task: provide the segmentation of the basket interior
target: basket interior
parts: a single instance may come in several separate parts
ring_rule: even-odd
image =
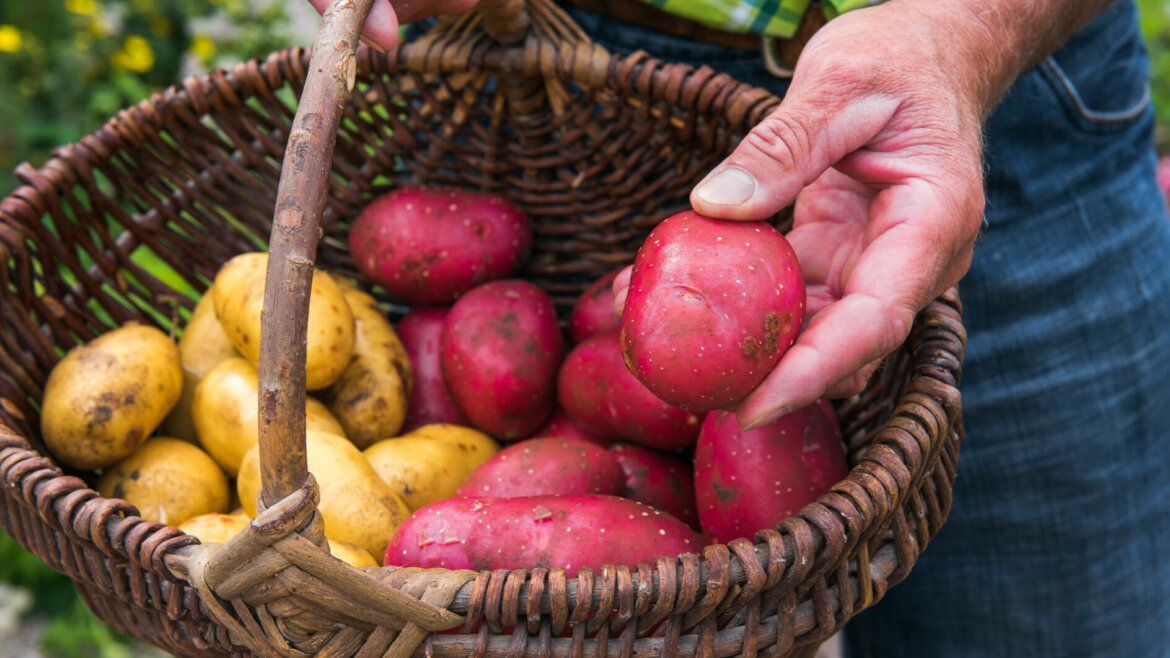
[[[3,236],[8,255],[0,301],[6,324],[0,332],[0,421],[37,441],[37,406],[47,374],[67,349],[128,321],[143,321],[176,331],[221,264],[237,253],[266,249],[284,149],[308,57],[296,50],[198,80],[192,79],[118,115],[98,132],[58,151],[40,171],[24,166],[17,172],[26,185],[3,203]],[[704,71],[708,96],[689,109],[624,84],[586,90],[570,82],[557,82],[558,97],[551,111],[520,117],[506,111],[499,75],[489,70],[443,75],[403,70],[370,56],[362,70],[338,134],[318,256],[318,266],[366,284],[350,262],[346,238],[351,218],[376,196],[404,184],[449,185],[505,193],[526,212],[534,224],[534,250],[522,275],[548,291],[563,314],[588,282],[631,260],[645,235],[658,221],[686,207],[690,188],[734,147],[744,130],[729,119],[720,101],[737,84]],[[404,310],[382,291],[374,290],[394,314]]]

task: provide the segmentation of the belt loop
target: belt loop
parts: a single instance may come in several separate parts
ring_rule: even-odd
[[[794,72],[795,62],[789,62],[781,58],[778,53],[778,47],[777,38],[769,35],[760,35],[760,49],[764,67],[773,76],[784,79],[790,79]]]
[[[760,49],[765,69],[771,74],[779,78],[790,79],[793,75],[796,64],[805,46],[818,30],[826,24],[827,20],[822,2],[818,0],[811,0],[794,33],[790,38],[783,38],[761,35]]]

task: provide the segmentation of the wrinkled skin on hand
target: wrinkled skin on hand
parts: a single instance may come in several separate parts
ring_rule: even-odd
[[[956,37],[955,17],[894,2],[845,14],[818,31],[801,56],[788,95],[692,193],[692,206],[703,215],[732,220],[762,220],[795,201],[794,227],[787,237],[796,251],[807,282],[809,326],[767,377],[735,410],[744,428],[755,428],[821,397],[845,397],[859,392],[882,358],[906,340],[916,313],[940,293],[958,282],[969,266],[983,211],[979,124],[991,104],[987,74]],[[624,304],[630,273],[625,272],[614,281],[617,308]]]

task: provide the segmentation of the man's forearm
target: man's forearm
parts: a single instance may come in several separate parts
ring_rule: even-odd
[[[944,60],[956,76],[960,76],[971,101],[979,107],[981,116],[986,116],[1018,76],[1058,49],[1080,29],[1116,0],[895,0],[892,4],[913,5],[910,9],[933,17],[938,28],[947,36],[939,42],[953,44],[954,52],[934,54]]]

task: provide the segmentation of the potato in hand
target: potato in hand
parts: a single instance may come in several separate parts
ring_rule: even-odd
[[[727,408],[747,396],[764,379],[795,340],[803,321],[806,297],[800,266],[793,248],[776,228],[766,223],[714,220],[688,210],[666,219],[651,232],[636,256],[621,322],[621,347],[627,366],[648,389],[670,404],[697,412]]]

